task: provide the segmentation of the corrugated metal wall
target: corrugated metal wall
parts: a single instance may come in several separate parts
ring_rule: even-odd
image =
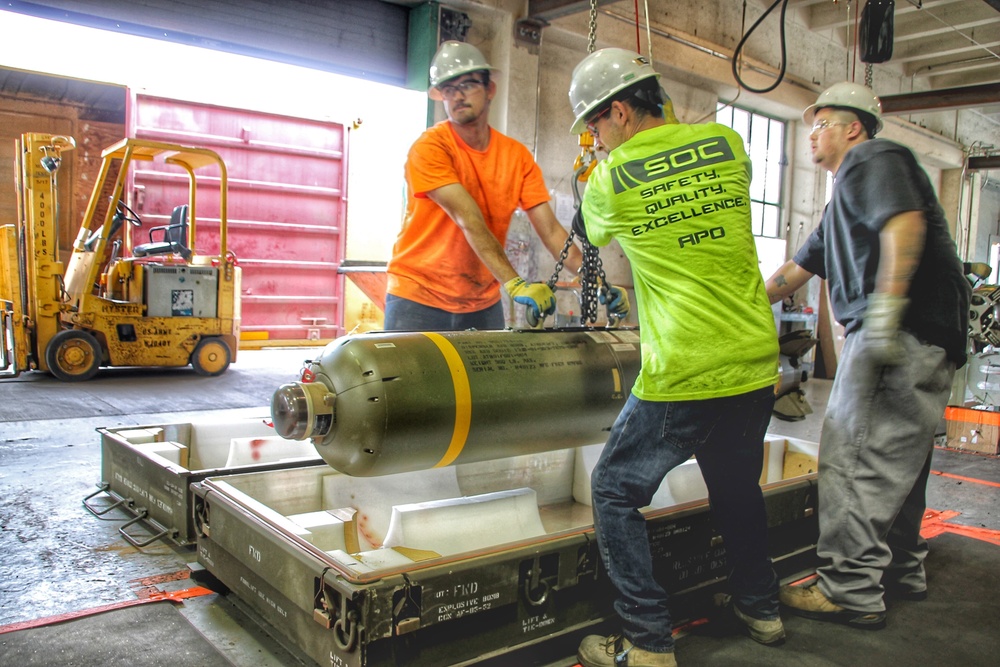
[[[343,277],[336,272],[345,252],[347,165],[347,130],[339,124],[136,94],[130,116],[129,136],[214,149],[225,159],[229,178],[228,217],[228,249],[234,252],[242,269],[242,328],[244,344],[327,340],[343,334]],[[140,214],[148,227],[166,223],[174,206],[187,200],[186,181],[162,169],[154,162],[134,173],[134,187],[142,193]],[[200,190],[196,245],[200,253],[219,251],[217,184]]]
[[[132,0],[42,0],[23,2],[13,1],[3,3],[3,9],[45,18],[283,62],[401,86],[406,82],[408,7],[375,0]]]

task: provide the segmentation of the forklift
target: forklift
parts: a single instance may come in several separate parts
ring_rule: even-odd
[[[98,177],[67,263],[60,258],[58,225],[57,174],[63,154],[76,148],[73,137],[27,132],[16,143],[17,221],[0,226],[0,377],[15,377],[25,370],[47,371],[62,381],[83,381],[91,378],[103,367],[177,367],[189,365],[201,376],[218,376],[236,359],[239,338],[241,270],[234,254],[227,249],[227,170],[223,159],[213,150],[138,139],[124,139],[104,150]],[[177,168],[170,176],[187,183],[187,200],[176,202],[167,224],[147,228],[125,199],[131,172],[155,160]],[[211,253],[201,254],[196,246],[198,179],[204,184],[203,199],[218,200],[218,243]],[[217,194],[211,183],[218,182]]]

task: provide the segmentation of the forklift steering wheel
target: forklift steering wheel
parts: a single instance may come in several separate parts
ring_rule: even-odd
[[[124,200],[119,200],[116,209],[116,217],[120,217],[120,219],[129,223],[136,227],[142,227],[142,221],[134,211],[124,203]]]

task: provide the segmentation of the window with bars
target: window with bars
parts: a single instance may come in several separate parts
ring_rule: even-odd
[[[780,228],[784,157],[785,122],[735,107],[718,104],[716,121],[733,129],[744,139],[746,149],[751,161],[753,173],[750,190],[753,231],[755,235],[774,238],[780,238]]]

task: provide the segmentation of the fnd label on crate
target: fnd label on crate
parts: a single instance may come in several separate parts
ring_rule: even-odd
[[[425,608],[421,616],[425,624],[444,622],[485,612],[517,601],[517,577],[508,566],[502,565],[464,573],[453,573],[453,578],[441,578],[432,582],[425,582],[424,594]],[[432,604],[425,604],[429,600]]]

